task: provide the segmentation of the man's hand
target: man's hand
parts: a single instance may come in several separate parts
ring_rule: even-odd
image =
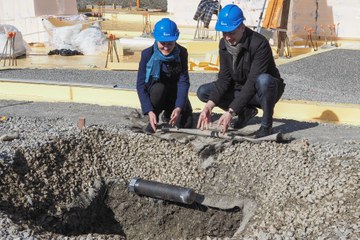
[[[204,108],[200,114],[199,117],[197,125],[197,128],[200,128],[201,130],[208,129],[210,124],[211,124],[211,116],[212,110],[215,106],[215,104],[213,101],[209,100],[206,104]]]
[[[181,113],[181,108],[178,107],[176,108],[172,111],[172,115],[171,113],[169,124],[173,127],[176,124],[177,120],[179,117]]]
[[[220,118],[218,122],[217,126],[221,133],[224,134],[227,132],[229,125],[232,119],[232,114],[228,111],[224,113]]]
[[[210,109],[205,106],[201,113],[200,113],[197,125],[197,128],[200,128],[202,130],[207,129],[209,128],[209,124],[211,124],[211,109]]]
[[[148,112],[149,122],[151,126],[154,131],[155,132],[156,132],[157,126],[157,122],[156,115],[153,111],[149,111],[151,112]]]
[[[198,128],[202,129],[200,130],[209,129],[209,125],[211,124],[211,109],[205,107],[200,114],[199,117],[197,125],[197,129]]]

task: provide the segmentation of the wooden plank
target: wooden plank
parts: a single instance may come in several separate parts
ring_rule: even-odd
[[[267,8],[265,18],[262,25],[263,27],[268,29],[271,28],[278,28],[279,26],[279,21],[284,0],[270,0]]]

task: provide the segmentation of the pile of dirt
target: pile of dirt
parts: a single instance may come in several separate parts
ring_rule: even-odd
[[[121,223],[128,239],[192,239],[199,238],[203,239],[207,236],[221,238],[233,236],[236,231],[239,227],[242,219],[242,211],[238,208],[227,210],[212,208],[196,203],[189,205],[175,203],[139,196],[134,194],[128,193],[127,186],[124,182],[118,182],[111,187],[109,191],[109,197],[107,201],[108,206],[113,210],[116,220]]]
[[[33,115],[46,111],[47,117],[12,117],[1,123],[0,135],[17,133],[18,137],[0,143],[0,239],[10,239],[35,237],[41,239],[63,239],[70,234],[69,239],[123,239],[127,237],[166,239],[198,234],[220,237],[228,235],[236,239],[359,239],[360,187],[359,175],[360,163],[360,142],[356,140],[345,140],[333,142],[311,142],[305,139],[286,143],[266,142],[258,143],[230,141],[215,145],[203,139],[203,144],[207,144],[206,154],[199,154],[198,148],[188,141],[181,142],[173,139],[164,139],[131,131],[118,123],[129,125],[134,120],[123,115],[126,110],[110,108],[106,111],[102,108],[98,110],[98,123],[116,121],[103,128],[96,124],[79,130],[73,121],[66,121],[62,118],[48,118],[49,112],[69,116],[78,109],[71,105],[64,110],[58,105],[42,106]],[[203,205],[233,210],[229,212],[209,208],[205,211],[197,206],[183,206],[130,194],[126,190],[127,182],[133,177],[191,188],[197,193],[205,196]],[[348,129],[330,124],[322,134]],[[93,104],[87,108],[90,116],[98,109]],[[20,105],[28,111],[34,104]],[[358,128],[350,128],[357,134]]]
[[[243,216],[241,209],[237,207],[227,210],[212,208],[199,204],[187,205],[139,196],[128,192],[127,174],[136,175],[136,168],[135,162],[118,160],[119,156],[130,157],[135,153],[142,162],[146,161],[155,166],[158,159],[151,160],[146,157],[150,154],[145,145],[146,140],[144,135],[113,134],[98,128],[90,128],[64,138],[54,138],[36,147],[21,147],[16,150],[13,157],[0,162],[0,210],[9,215],[14,222],[24,228],[30,228],[35,236],[46,238],[50,236],[79,236],[93,234],[111,239],[158,239],[211,237],[231,237],[239,229]],[[162,141],[154,138],[151,144],[158,144]],[[145,147],[147,154],[142,155],[140,150]],[[186,151],[191,151],[190,147],[185,147]],[[161,144],[168,144],[164,140]]]

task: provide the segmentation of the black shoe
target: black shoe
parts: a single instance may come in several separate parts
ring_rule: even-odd
[[[145,131],[146,134],[151,134],[155,133],[150,123],[146,126]]]
[[[238,120],[234,121],[236,122],[231,123],[231,127],[234,129],[239,129],[245,127],[248,121],[252,118],[257,115],[258,111],[255,107],[246,107],[244,111],[240,114],[238,116]]]
[[[170,120],[170,114],[168,114],[164,111],[161,117],[162,123],[167,123],[168,124]]]
[[[267,127],[261,126],[257,132],[256,131],[255,138],[260,138],[268,136],[272,134],[272,129],[271,127]]]
[[[186,112],[182,114],[180,119],[179,126],[181,128],[192,128],[193,126],[193,119],[192,112]]]

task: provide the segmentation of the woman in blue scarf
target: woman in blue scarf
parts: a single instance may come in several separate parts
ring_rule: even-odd
[[[188,68],[188,52],[185,48],[176,43],[179,36],[179,31],[176,24],[168,18],[163,18],[155,24],[154,33],[155,43],[150,47],[142,51],[139,66],[137,78],[137,91],[141,105],[142,111],[144,115],[148,115],[149,121],[146,131],[152,133],[156,131],[160,113],[163,112],[162,121],[168,123],[172,126],[176,125],[181,128],[191,128],[193,123],[192,114],[192,108],[188,98],[188,91],[190,86]]]

